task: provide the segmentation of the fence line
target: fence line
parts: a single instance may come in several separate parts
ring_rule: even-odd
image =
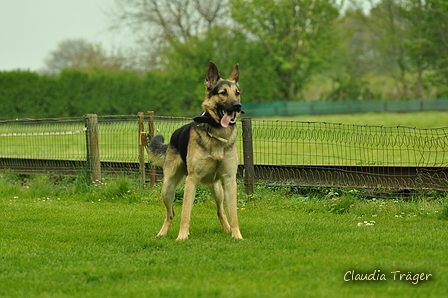
[[[238,128],[240,132],[238,142],[240,164],[237,177],[243,180],[248,193],[252,192],[255,183],[282,185],[362,188],[387,190],[391,193],[402,189],[425,189],[448,190],[448,128],[424,129],[398,126],[393,127],[354,125],[321,122],[272,121],[243,118]],[[98,167],[104,175],[120,173],[139,175],[142,181],[160,181],[161,171],[149,167],[148,157],[142,149],[146,133],[162,133],[167,141],[174,130],[192,120],[187,118],[161,117],[141,113],[137,116],[107,116],[97,117],[96,137],[90,138],[89,116],[69,119],[12,120],[0,122],[0,137],[0,169],[9,169],[22,173],[32,174],[49,172],[70,175],[88,172],[92,175]],[[92,148],[88,149],[91,143],[98,144],[93,155]]]
[[[0,134],[0,137],[5,137],[26,136],[42,136],[61,135],[69,135],[78,134],[86,131],[88,129],[86,128],[75,131],[61,132],[50,132],[30,133],[8,133]]]
[[[419,111],[442,110],[447,110],[448,104],[448,98],[443,98],[439,99],[402,100],[380,101],[358,101],[354,100],[348,101],[338,101],[330,102],[320,101],[306,102],[302,101],[298,102],[279,101],[270,103],[244,103],[244,108],[247,116],[265,116],[288,115],[301,115],[347,113],[383,112],[412,112]]]

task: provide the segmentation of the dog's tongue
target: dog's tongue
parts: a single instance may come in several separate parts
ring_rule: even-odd
[[[224,115],[221,119],[221,126],[225,128],[229,126],[230,124],[230,122],[232,118],[232,116],[227,115],[229,114],[224,114]]]

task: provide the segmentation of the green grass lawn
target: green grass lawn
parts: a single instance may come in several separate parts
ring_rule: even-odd
[[[101,186],[89,186],[80,179],[73,181],[60,180],[55,185],[48,183],[48,177],[39,177],[28,180],[12,175],[1,175],[0,184],[0,297],[443,297],[448,295],[448,260],[445,255],[448,250],[448,203],[446,193],[429,193],[404,200],[365,200],[350,191],[317,189],[310,193],[299,189],[258,187],[255,195],[247,196],[240,190],[238,203],[241,230],[245,240],[239,242],[223,232],[215,213],[215,207],[207,192],[200,188],[193,211],[189,241],[175,241],[179,227],[179,215],[175,219],[167,237],[159,238],[154,237],[163,223],[164,209],[160,200],[160,184],[150,190],[140,190],[137,183],[127,179],[106,180]],[[382,273],[386,281],[349,281],[352,270],[357,274]],[[419,273],[432,274],[427,281],[401,281],[390,272],[397,272],[415,277]],[[181,202],[176,203],[176,212],[180,215]],[[182,189],[176,194],[181,197]]]

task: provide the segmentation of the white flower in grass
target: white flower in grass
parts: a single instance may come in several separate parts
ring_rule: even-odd
[[[356,225],[361,226],[371,226],[375,225],[376,222],[374,221],[365,221],[363,222],[358,222],[358,224]]]

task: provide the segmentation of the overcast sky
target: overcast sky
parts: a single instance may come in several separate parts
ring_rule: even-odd
[[[125,47],[133,41],[132,36],[125,36],[126,33],[112,32],[108,30],[109,19],[105,12],[111,10],[114,6],[114,0],[0,0],[0,71],[7,71],[20,69],[25,70],[37,71],[45,67],[44,62],[51,52],[57,49],[57,44],[64,40],[83,38],[92,43],[100,43],[106,51]]]
[[[100,42],[106,50],[119,47],[130,41],[124,34],[113,33],[108,30],[109,20],[104,11],[109,11],[113,6],[113,0],[0,0],[0,71],[7,71],[19,69],[37,71],[45,66],[44,61],[48,56],[50,52],[56,50],[59,42],[69,39],[76,39],[83,38],[92,43]]]

